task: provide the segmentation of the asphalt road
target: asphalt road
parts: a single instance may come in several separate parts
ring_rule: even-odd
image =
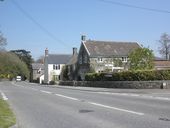
[[[153,89],[147,90],[123,89],[107,89],[101,88],[71,87],[51,86],[49,87],[45,86],[41,86],[24,82],[0,82],[0,89],[1,97],[8,101],[15,113],[17,117],[17,124],[19,128],[170,128],[170,90],[151,90]]]

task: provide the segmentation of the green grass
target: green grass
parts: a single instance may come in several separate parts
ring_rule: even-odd
[[[14,125],[16,123],[16,119],[12,111],[7,103],[8,102],[3,101],[5,100],[0,99],[0,128],[9,128],[9,127]]]

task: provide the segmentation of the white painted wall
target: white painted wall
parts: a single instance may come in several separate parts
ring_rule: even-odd
[[[48,74],[49,78],[48,76],[50,82],[53,78],[53,75],[61,75],[62,69],[64,65],[65,67],[65,64],[60,64],[60,69],[54,70],[53,67],[54,64],[48,64]]]
[[[40,76],[39,82],[41,85],[43,80],[44,82],[44,75],[42,75],[43,76]]]

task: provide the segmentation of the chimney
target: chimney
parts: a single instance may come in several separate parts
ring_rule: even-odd
[[[45,51],[45,56],[48,56],[48,48],[46,48]]]
[[[76,55],[77,53],[77,48],[75,47],[73,47],[73,55]]]
[[[86,41],[86,36],[84,35],[81,36],[81,41],[84,42]]]

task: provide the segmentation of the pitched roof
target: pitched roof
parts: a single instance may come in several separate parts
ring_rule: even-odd
[[[159,60],[161,61],[157,60],[159,61],[154,61],[155,68],[156,67],[170,67],[170,61],[163,60],[165,61]]]
[[[71,55],[61,54],[49,54],[48,57],[48,64],[64,64],[68,63],[71,57]]]
[[[102,41],[86,40],[88,41],[84,42],[85,47],[87,51],[90,55],[91,56],[95,56],[93,57],[98,56],[126,56],[133,50],[137,48],[139,48],[141,47],[137,44],[139,43],[133,42],[116,42],[106,41]]]
[[[72,55],[72,56],[68,63],[67,64],[67,65],[71,65],[76,63],[78,58],[78,54],[74,54],[76,55]]]
[[[44,69],[44,64],[40,63],[32,63],[32,69],[37,70],[41,69],[39,68]]]

